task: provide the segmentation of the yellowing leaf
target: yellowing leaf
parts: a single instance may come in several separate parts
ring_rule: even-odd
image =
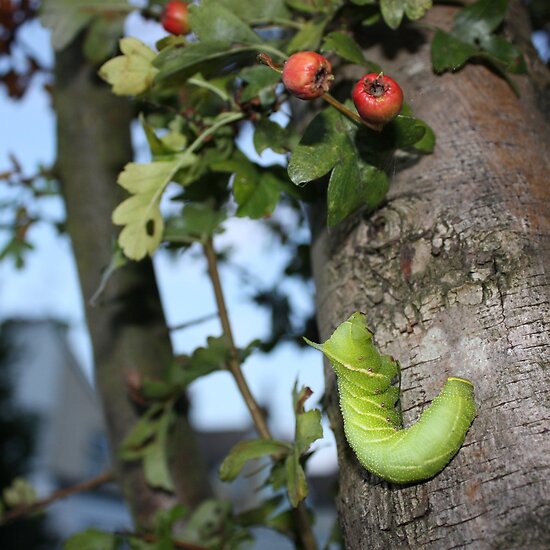
[[[119,237],[119,243],[128,259],[139,260],[154,252],[161,242],[164,228],[164,222],[159,209],[160,200],[162,193],[175,174],[185,163],[185,159],[194,159],[193,155],[183,155],[175,160],[164,162],[157,162],[146,164],[129,163],[119,176],[118,183],[133,195],[118,206],[113,213],[112,219],[114,224],[125,226]]]
[[[120,40],[120,48],[123,54],[108,61],[100,68],[99,75],[112,86],[113,93],[120,95],[137,95],[147,90],[151,85],[158,70],[152,63],[156,56],[155,52],[136,38],[128,37]]]

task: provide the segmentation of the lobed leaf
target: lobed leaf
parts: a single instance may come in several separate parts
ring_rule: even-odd
[[[165,188],[180,168],[192,164],[196,158],[193,154],[184,153],[173,160],[146,164],[128,163],[119,177],[117,182],[133,195],[121,203],[113,212],[112,219],[114,224],[124,226],[119,237],[119,244],[128,258],[135,260],[142,260],[147,254],[151,255],[159,246],[163,236],[164,224],[163,218],[160,212],[160,199]]]
[[[159,70],[152,65],[156,55],[154,51],[136,38],[127,37],[120,40],[120,48],[123,54],[108,61],[99,69],[99,75],[111,85],[113,93],[120,95],[137,95],[147,90],[152,84]]]

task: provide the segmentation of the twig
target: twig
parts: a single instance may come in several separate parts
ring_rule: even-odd
[[[208,271],[212,284],[214,292],[220,320],[223,332],[228,341],[230,348],[230,359],[228,363],[229,370],[233,376],[249,410],[256,428],[259,434],[263,438],[269,439],[272,437],[261,409],[253,396],[241,370],[240,363],[239,354],[235,344],[220,279],[216,255],[214,249],[212,239],[208,239],[203,246],[208,265]]]
[[[265,439],[271,439],[272,437],[263,412],[254,398],[242,373],[238,351],[235,345],[220,278],[217,259],[211,237],[203,246],[208,265],[208,272],[212,283],[223,332],[228,340],[230,347],[230,359],[228,365],[230,371],[234,377],[252,417],[255,426],[260,436]],[[312,531],[307,511],[303,502],[293,509],[293,514],[296,524],[296,537],[301,540],[304,550],[317,550],[317,544]]]
[[[12,522],[20,517],[28,515],[59,500],[63,499],[78,493],[89,491],[114,479],[114,474],[110,469],[95,477],[80,483],[56,491],[44,499],[38,500],[28,505],[16,508],[6,513],[0,521],[0,525],[5,525]]]
[[[217,313],[210,313],[212,314],[205,315],[196,319],[192,320],[168,327],[168,331],[171,332],[182,330],[186,329],[193,326],[209,321],[217,317]]]

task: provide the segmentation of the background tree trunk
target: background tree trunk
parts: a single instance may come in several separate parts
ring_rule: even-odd
[[[548,302],[549,220],[549,129],[536,106],[535,96],[526,77],[520,78],[521,98],[516,97],[507,83],[482,65],[469,65],[458,74],[432,75],[428,42],[413,32],[407,49],[399,48],[393,35],[381,49],[380,63],[389,74],[399,79],[416,114],[434,127],[438,140],[435,152],[396,174],[385,206],[370,216],[358,215],[333,230],[322,229],[321,208],[314,212],[314,274],[317,285],[318,324],[324,341],[337,325],[358,309],[366,312],[380,349],[399,359],[403,368],[401,402],[406,425],[413,421],[438,392],[449,374],[466,377],[475,383],[478,414],[459,454],[441,474],[422,484],[400,488],[378,480],[359,465],[344,439],[332,371],[327,369],[329,413],[336,430],[340,468],[339,515],[348,549],[430,548],[550,548],[550,505],[548,423]],[[448,8],[434,9],[429,22],[448,26],[452,10]]]
[[[57,172],[61,182],[67,210],[68,228],[76,259],[94,352],[97,386],[102,399],[114,460],[124,496],[138,524],[148,525],[157,508],[173,505],[176,500],[166,492],[150,488],[145,481],[140,463],[117,462],[115,452],[122,440],[139,418],[139,411],[128,397],[126,379],[129,373],[162,377],[173,356],[151,262],[147,260],[137,263],[131,262],[112,276],[98,306],[90,307],[89,300],[99,285],[101,272],[110,262],[115,231],[111,221],[111,212],[121,201],[123,193],[116,183],[118,173],[133,156],[129,128],[133,112],[128,101],[114,96],[96,75],[96,69],[82,58],[81,43],[77,41],[56,56],[55,108],[57,113],[57,133],[58,149]],[[172,464],[171,472],[175,482],[178,501],[187,505],[195,505],[210,493],[207,478],[185,410],[181,410],[168,446]]]

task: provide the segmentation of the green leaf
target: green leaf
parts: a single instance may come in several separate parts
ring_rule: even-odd
[[[415,151],[425,154],[429,154],[433,152],[435,146],[436,138],[435,133],[432,128],[425,124],[425,132],[422,138],[418,141],[414,143],[412,147],[413,147]]]
[[[238,206],[236,214],[240,217],[249,217],[252,219],[257,219],[267,217],[271,215],[278,203],[282,189],[282,185],[275,175],[267,171],[260,175],[259,179],[250,179],[245,175],[237,173],[233,183],[233,194]]]
[[[431,48],[431,53],[433,69],[437,73],[441,73],[447,70],[455,71],[460,69],[472,57],[478,54],[478,49],[474,46],[463,41],[450,34],[438,29],[433,38]]]
[[[256,65],[244,68],[238,75],[246,84],[243,89],[240,99],[241,102],[246,102],[251,100],[258,96],[263,104],[273,103],[275,99],[274,89],[276,85],[280,83],[280,75],[275,71],[264,65]]]
[[[285,4],[285,0],[255,0],[252,2],[249,0],[217,0],[217,3],[225,5],[224,7],[242,19],[247,21],[266,20],[268,21],[274,19],[280,20],[290,18],[291,14]]]
[[[380,9],[384,20],[389,27],[393,29],[397,29],[401,23],[404,14],[405,6],[405,0],[380,0]]]
[[[332,227],[344,219],[358,208],[364,204],[358,167],[357,159],[354,154],[337,165],[332,172],[329,182],[327,194],[327,224]]]
[[[35,489],[28,481],[21,477],[17,477],[12,480],[10,485],[4,489],[2,495],[4,502],[8,507],[13,508],[28,506],[34,503],[37,499],[37,495]]]
[[[405,13],[408,18],[413,21],[417,20],[424,16],[425,13],[431,8],[433,3],[432,0],[405,0]]]
[[[277,123],[266,118],[262,118],[258,122],[255,127],[253,142],[257,153],[261,155],[268,148],[277,153],[284,153],[288,151],[289,134],[287,129],[282,127]]]
[[[142,114],[140,116],[140,121],[142,126],[154,160],[164,160],[160,157],[170,156],[179,151],[186,145],[186,137],[178,131],[176,131],[176,125],[177,127],[182,120],[177,116],[170,124],[171,132],[170,132],[161,138],[155,133],[154,128],[150,125]]]
[[[146,448],[143,454],[143,465],[145,478],[148,484],[152,487],[163,489],[167,491],[173,491],[174,488],[168,467],[166,449],[164,438],[162,438],[153,443]]]
[[[114,15],[107,17],[98,17],[93,20],[86,34],[83,46],[83,51],[87,59],[91,62],[96,64],[104,61],[114,53],[119,39],[123,34],[125,17],[125,13],[118,16]]]
[[[236,519],[241,526],[263,526],[267,524],[269,518],[274,512],[280,508],[284,498],[283,495],[278,494],[262,501],[260,505],[254,508],[246,510],[238,515]]]
[[[303,500],[304,500],[308,493],[308,488],[305,473],[300,463],[298,454],[294,452],[287,456],[285,463],[287,478],[287,489],[290,502],[294,508]]]
[[[184,205],[180,216],[168,219],[164,234],[164,240],[175,243],[205,242],[208,238],[221,231],[221,225],[227,217],[225,211],[217,210],[212,207],[209,203],[200,203],[192,202]]]
[[[40,12],[40,19],[43,26],[52,29],[52,44],[55,50],[59,51],[68,45],[86,25],[99,15],[105,14],[111,17],[118,13],[127,14],[133,9],[126,0],[48,0],[41,3]]]
[[[159,415],[164,409],[164,405],[160,404],[154,404],[149,407],[146,412],[142,415],[122,441],[118,454],[123,459],[128,460],[132,460],[140,457],[145,446],[156,435],[159,425]]]
[[[236,15],[226,8],[217,0],[202,0],[200,5],[190,5],[189,12],[189,16],[190,26],[197,35],[202,43],[215,42],[224,44],[227,46],[234,44],[259,44],[263,40],[247,24]]]
[[[327,108],[317,115],[308,126],[299,144],[292,153],[288,166],[289,177],[295,184],[299,185],[319,178],[327,174],[341,159],[349,148],[349,141],[347,135],[347,125],[343,118],[336,110]]]
[[[112,217],[114,224],[124,226],[119,237],[119,244],[128,258],[135,260],[142,260],[147,254],[151,255],[158,247],[162,239],[164,223],[160,210],[160,201],[163,191],[179,169],[193,163],[196,158],[193,154],[184,153],[171,161],[144,164],[128,163],[119,177],[117,182],[133,195],[120,204],[115,210]]]
[[[187,365],[182,369],[180,377],[178,379],[183,385],[187,385],[199,377],[221,369],[225,368],[230,355],[230,347],[225,335],[218,337],[207,337],[207,347],[199,347],[193,353]]]
[[[224,42],[212,42],[205,43],[174,44],[162,50],[157,56],[153,64],[159,71],[154,79],[159,82],[176,77],[183,79],[188,77],[198,72],[209,62],[220,61],[248,49],[230,49]]]
[[[8,240],[3,249],[0,250],[0,262],[11,256],[15,263],[16,268],[19,269],[23,268],[25,264],[25,256],[27,252],[34,249],[34,246],[25,240],[24,240],[16,233],[12,239]]]
[[[281,192],[285,186],[271,170],[260,170],[238,150],[232,158],[212,165],[213,170],[225,172],[234,173],[233,186],[233,194],[238,206],[236,214],[242,217],[246,216],[256,219],[271,215],[277,204]]]
[[[307,21],[291,40],[286,49],[289,54],[299,51],[306,50],[317,50],[321,41],[325,27],[331,18],[324,17],[322,18],[315,18]]]
[[[155,52],[143,43],[135,38],[128,37],[120,40],[120,48],[123,54],[108,61],[99,69],[99,75],[111,85],[113,93],[120,95],[136,95],[145,91],[151,86],[158,71],[159,70],[152,65],[156,55]]]
[[[115,550],[117,546],[117,538],[115,534],[102,531],[95,529],[88,529],[86,530],[75,534],[65,541],[64,546],[64,550]]]
[[[453,24],[453,34],[468,42],[473,42],[477,39],[487,36],[497,29],[503,21],[506,14],[508,0],[480,0],[459,11],[455,17]]]
[[[155,512],[153,520],[155,528],[155,534],[159,537],[166,537],[171,538],[172,534],[172,529],[175,523],[187,516],[189,512],[187,508],[182,505],[178,504],[167,509],[160,509]]]
[[[286,4],[295,10],[300,11],[306,13],[318,13],[324,7],[322,3],[317,0],[286,0]]]
[[[308,450],[312,442],[322,437],[323,434],[321,424],[321,414],[319,410],[314,409],[309,411],[305,411],[304,406],[305,403],[313,393],[309,387],[304,386],[298,391],[296,382],[293,388],[292,393],[295,418],[295,436],[294,451],[299,457]]]
[[[317,409],[312,409],[296,416],[296,425],[295,442],[296,452],[300,455],[305,453],[313,442],[323,437],[323,432],[321,424],[321,412]]]
[[[282,441],[271,439],[257,439],[238,442],[232,449],[221,465],[219,471],[220,479],[224,481],[232,481],[238,476],[244,466],[248,461],[266,456],[275,456],[279,457],[287,455],[291,451],[292,447],[287,443]]]
[[[520,50],[501,36],[492,35],[482,39],[480,43],[483,50],[491,56],[496,64],[502,64],[504,69],[511,73],[522,74],[527,72],[527,67],[523,56]]]
[[[332,51],[341,57],[353,63],[364,65],[371,65],[365,58],[360,47],[351,36],[342,32],[334,31],[324,36],[321,51]]]

